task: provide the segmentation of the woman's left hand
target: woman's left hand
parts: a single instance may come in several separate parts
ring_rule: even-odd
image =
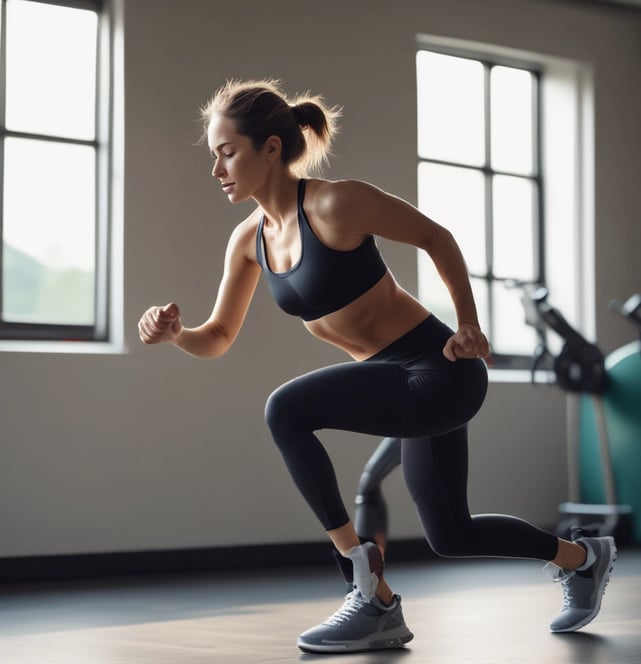
[[[446,358],[453,362],[459,359],[479,358],[484,360],[489,367],[494,364],[487,339],[479,327],[472,324],[462,324],[458,329],[455,334],[448,339],[443,349],[443,353]]]

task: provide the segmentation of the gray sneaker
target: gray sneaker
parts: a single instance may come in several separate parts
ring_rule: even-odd
[[[309,629],[299,636],[297,645],[303,652],[322,653],[331,653],[350,652],[399,648],[410,641],[413,637],[403,618],[400,596],[394,595],[392,604],[388,607],[384,606],[376,596],[367,602],[357,590],[347,595],[341,608],[323,623]]]
[[[575,540],[594,552],[596,558],[593,564],[585,570],[566,571],[549,563],[544,568],[546,572],[553,580],[561,583],[563,590],[563,606],[560,612],[550,624],[550,631],[555,632],[571,632],[582,628],[594,619],[600,610],[601,602],[616,556],[616,546],[612,537],[602,537],[592,538],[586,537]]]

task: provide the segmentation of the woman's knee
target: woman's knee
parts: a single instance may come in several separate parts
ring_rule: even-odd
[[[281,428],[281,423],[287,410],[287,402],[282,393],[282,386],[271,393],[267,399],[264,413],[266,422],[269,428],[273,432]]]
[[[300,425],[301,411],[301,407],[295,403],[295,391],[292,387],[291,383],[285,383],[272,392],[267,399],[265,406],[265,420],[277,444],[281,444],[284,439],[288,437],[288,433],[296,429]]]
[[[476,540],[471,518],[467,520],[460,519],[443,523],[435,523],[432,521],[428,523],[422,522],[427,541],[434,553],[441,557],[450,558],[468,557],[474,552]]]
[[[429,544],[434,553],[441,557],[450,558],[465,557],[467,555],[465,548],[465,543],[458,537],[447,534],[441,533],[437,535],[431,534],[427,538]]]

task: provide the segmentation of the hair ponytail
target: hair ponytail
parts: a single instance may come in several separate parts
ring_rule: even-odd
[[[235,121],[237,132],[250,138],[255,148],[259,149],[270,136],[277,135],[281,139],[283,163],[290,166],[298,176],[305,176],[317,170],[327,161],[330,154],[332,141],[337,132],[337,120],[340,115],[340,108],[328,107],[320,96],[302,95],[290,102],[281,90],[279,81],[271,80],[249,81],[245,82],[230,80],[219,88],[207,104],[201,108],[204,138],[211,118],[216,113]]]
[[[301,159],[304,165],[304,170],[316,171],[327,161],[331,151],[331,144],[337,132],[337,120],[340,115],[340,110],[336,108],[328,108],[321,97],[304,95],[296,98],[292,106],[292,112],[303,133],[306,144],[306,151]]]

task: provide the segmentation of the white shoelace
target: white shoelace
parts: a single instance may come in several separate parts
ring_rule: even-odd
[[[570,581],[574,575],[576,571],[567,571],[549,562],[544,566],[543,570],[545,575],[557,583],[561,583],[563,594],[563,607],[571,607],[573,599],[572,588]]]
[[[364,597],[356,590],[347,595],[343,604],[336,612],[325,621],[326,624],[334,626],[338,626],[348,621],[367,603]]]

